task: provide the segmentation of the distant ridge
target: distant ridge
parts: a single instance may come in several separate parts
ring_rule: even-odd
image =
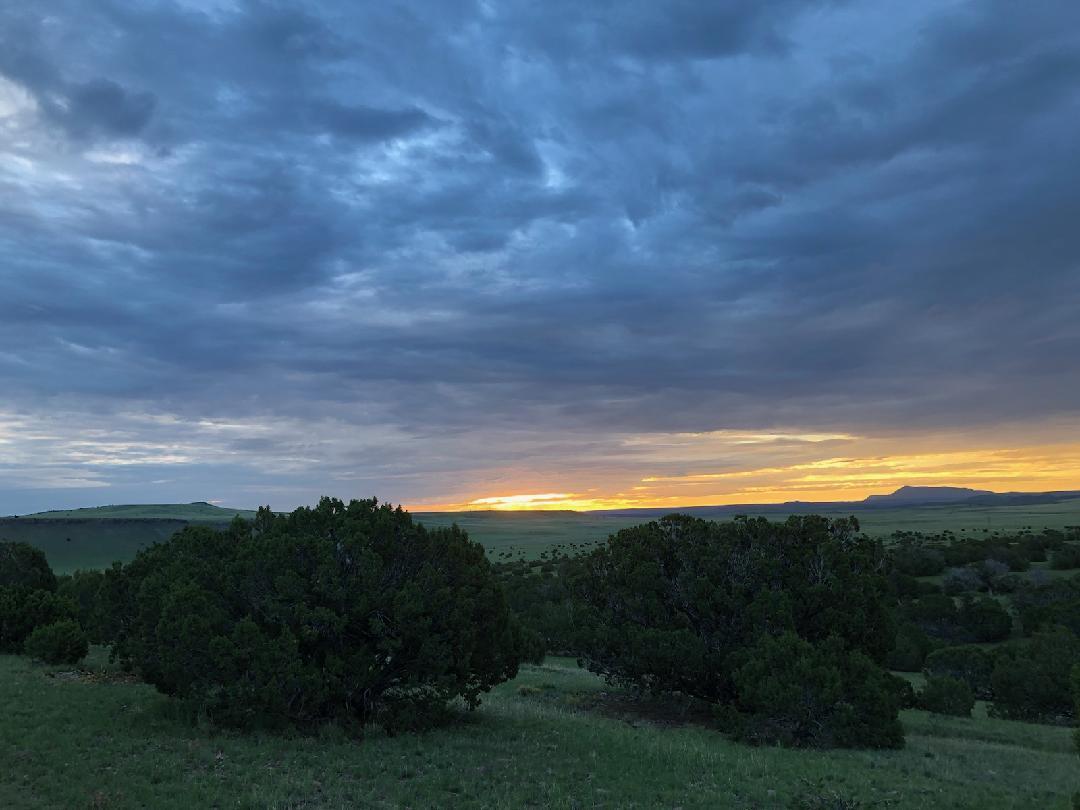
[[[253,517],[254,512],[250,510],[224,508],[203,501],[186,504],[139,504],[111,505],[64,510],[54,510],[21,516],[20,520],[178,520],[189,522],[208,523],[228,523],[236,515],[247,518]]]
[[[1080,490],[996,493],[991,491],[957,487],[903,486],[891,493],[884,495],[871,495],[859,501],[793,501],[769,504],[741,504],[682,507],[649,507],[608,510],[595,510],[592,514],[653,517],[675,512],[703,517],[719,517],[743,514],[803,514],[848,512],[853,510],[884,509],[901,509],[920,506],[1020,506],[1056,503],[1080,498]]]
[[[898,505],[905,504],[952,503],[966,501],[979,496],[994,496],[998,494],[988,490],[978,490],[969,488],[941,486],[903,486],[888,495],[869,495],[862,502],[869,505],[886,504]]]

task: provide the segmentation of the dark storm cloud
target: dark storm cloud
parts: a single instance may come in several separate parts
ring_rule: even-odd
[[[1072,141],[1080,122],[1080,9],[1072,2],[955,4],[743,2],[305,4],[302,10],[277,2],[50,2],[0,9],[0,412],[137,412],[279,424],[327,423],[368,439],[326,467],[343,474],[362,466],[390,479],[407,473],[372,454],[401,452],[409,437],[443,437],[431,478],[502,456],[487,430],[539,436],[790,426],[868,431],[979,425],[1077,412],[1080,326],[1073,313],[1080,293],[1080,166]],[[259,434],[234,439],[236,458],[327,458],[327,448]],[[541,466],[566,455],[504,437],[505,452]],[[398,497],[426,497],[435,485],[411,479]],[[306,492],[317,471],[281,475]]]

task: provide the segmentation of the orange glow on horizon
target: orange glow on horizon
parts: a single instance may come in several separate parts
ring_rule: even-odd
[[[772,504],[790,501],[857,501],[874,494],[888,494],[903,485],[968,487],[1003,492],[1080,490],[1080,443],[1038,445],[1029,447],[928,450],[924,452],[896,452],[899,441],[865,440],[866,455],[835,455],[835,444],[858,441],[837,433],[816,441],[801,439],[782,462],[769,447],[769,464],[754,465],[751,458],[733,469],[709,470],[691,441],[687,443],[690,470],[651,472],[649,466],[671,467],[674,462],[667,451],[680,444],[648,437],[628,444],[637,447],[664,448],[664,456],[627,459],[645,473],[635,476],[616,469],[583,487],[543,489],[524,483],[452,502],[409,505],[412,511],[537,511],[566,510],[581,511],[636,508],[666,508],[742,504]],[[916,450],[918,442],[904,441],[901,446]],[[733,443],[745,443],[745,435],[732,438]],[[926,439],[932,447],[941,443]]]

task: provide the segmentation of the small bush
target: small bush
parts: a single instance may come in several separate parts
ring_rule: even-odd
[[[915,624],[908,622],[898,626],[895,646],[888,658],[887,665],[889,669],[905,672],[917,672],[922,669],[925,658],[934,648],[934,642]]]
[[[106,575],[103,571],[85,571],[81,570],[58,578],[57,594],[70,600],[76,607],[78,621],[92,643],[110,643],[113,637],[108,628],[104,609],[105,601],[101,596]]]
[[[1012,618],[1008,611],[995,599],[988,597],[969,598],[965,597],[958,611],[957,618],[960,625],[973,642],[993,642],[1005,640],[1012,634]]]
[[[1044,562],[1048,560],[1047,550],[1049,537],[1045,536],[1027,538],[1022,541],[1021,546],[1022,551],[1030,562]]]
[[[992,715],[1009,719],[1055,723],[1069,723],[1074,717],[1075,708],[1070,680],[1072,670],[1080,661],[1080,639],[1066,628],[1055,627],[1035,633],[1030,641],[1018,642],[1008,645],[997,652],[991,682],[994,700],[990,710]]]
[[[22,652],[24,642],[35,628],[53,623],[65,619],[73,619],[77,616],[75,606],[70,600],[60,597],[48,590],[33,590],[17,587],[0,588],[0,652],[17,653]]]
[[[996,590],[999,582],[1004,578],[1009,575],[1010,569],[1006,563],[996,559],[987,559],[978,563],[974,569],[982,580],[983,584],[982,590],[989,590],[992,592]]]
[[[1080,635],[1080,575],[1067,578],[1047,579],[1040,582],[1033,581],[1017,590],[1011,600],[1013,608],[1017,613],[1024,636],[1029,635],[1038,630],[1055,625],[1067,626]]]
[[[0,588],[19,588],[27,590],[37,590],[56,591],[57,581],[42,551],[28,544],[19,542],[0,542]]]
[[[930,712],[955,716],[970,717],[975,700],[972,690],[964,681],[947,676],[935,676],[928,679],[925,686],[918,695],[918,707]]]
[[[943,578],[942,588],[946,595],[953,596],[969,592],[983,590],[986,586],[982,578],[977,572],[968,567],[950,569]]]
[[[988,559],[1000,562],[1007,566],[1009,571],[1014,572],[1022,572],[1027,570],[1030,566],[1030,560],[1023,550],[1019,548],[1008,546],[1002,546],[990,550]]]
[[[841,640],[834,637],[822,644],[812,645],[790,632],[777,637],[763,636],[756,645],[738,656],[743,662],[734,673],[736,696],[734,707],[739,714],[736,737],[755,744],[778,744],[794,747],[852,747],[895,748],[903,746],[903,731],[897,716],[902,696],[893,678],[861,653],[845,650]]]
[[[992,656],[982,649],[975,646],[963,645],[943,648],[931,652],[926,658],[924,670],[928,677],[951,677],[965,682],[978,699],[988,699],[992,696],[991,685],[991,676],[994,664]]]
[[[1080,568],[1080,544],[1072,543],[1064,544],[1052,553],[1050,561],[1050,568],[1057,570],[1066,570]]]
[[[963,635],[963,630],[959,624],[957,608],[953,598],[940,594],[923,596],[915,602],[907,605],[905,610],[908,620],[915,624],[927,635],[947,641],[955,641]]]
[[[76,664],[86,656],[88,651],[87,636],[77,622],[68,619],[37,627],[27,638],[24,645],[24,650],[27,655],[48,664]]]
[[[1071,675],[1075,715],[1080,719],[1080,662],[1072,668]],[[1080,750],[1080,728],[1074,732],[1074,742],[1079,752]]]
[[[945,558],[940,550],[912,542],[904,542],[892,549],[891,556],[894,568],[901,573],[913,577],[938,575],[945,569]]]
[[[992,588],[993,593],[998,594],[1010,594],[1015,592],[1026,584],[1025,578],[1018,574],[1010,573],[997,578],[994,582]],[[1032,573],[1032,578],[1037,574],[1041,574],[1045,576],[1045,572],[1040,569]]]

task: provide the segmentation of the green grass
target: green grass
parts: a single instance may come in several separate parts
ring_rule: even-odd
[[[347,741],[332,727],[316,737],[246,736],[191,726],[175,719],[168,700],[143,684],[76,679],[16,657],[0,656],[0,808],[123,808],[572,807],[785,808],[799,793],[837,793],[873,806],[896,808],[1065,808],[1070,793],[1080,786],[1080,772],[1068,729],[981,719],[943,718],[916,711],[903,713],[909,741],[903,751],[797,751],[742,746],[703,726],[679,724],[677,711],[666,722],[634,715],[631,701],[617,702],[618,710],[584,709],[614,697],[626,697],[565,659],[548,659],[544,666],[525,666],[518,678],[489,694],[480,710],[428,734],[387,737],[375,732],[362,742]],[[103,669],[103,652],[96,649],[88,668]]]

